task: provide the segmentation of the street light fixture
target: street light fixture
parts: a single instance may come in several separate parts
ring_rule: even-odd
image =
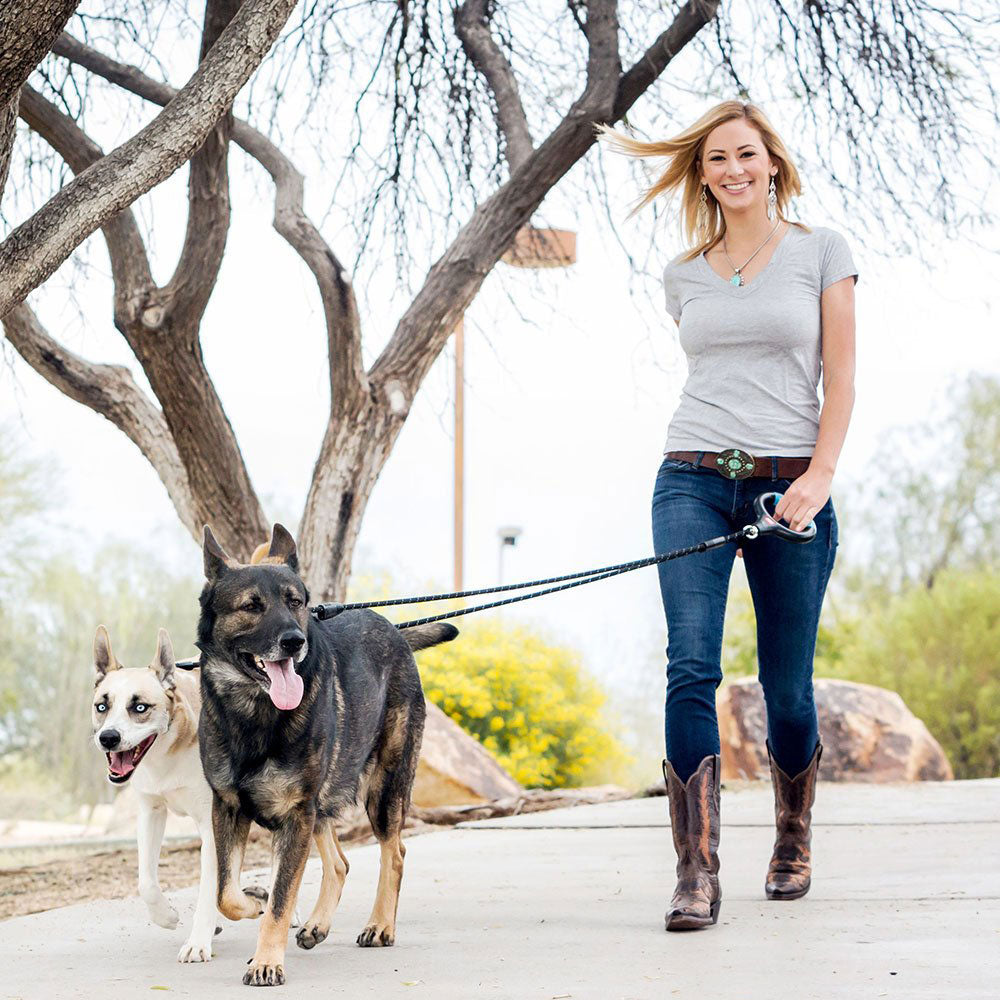
[[[503,585],[503,560],[504,552],[506,547],[514,547],[518,539],[522,533],[522,528],[515,526],[506,526],[498,529],[499,545],[498,576],[498,585]]]

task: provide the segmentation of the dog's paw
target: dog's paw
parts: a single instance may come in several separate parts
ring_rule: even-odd
[[[212,960],[211,942],[202,942],[191,940],[183,945],[178,954],[177,961],[181,963],[195,963],[208,962]]]
[[[258,963],[251,958],[248,969],[243,978],[243,985],[260,986],[277,986],[284,985],[285,981],[283,966],[279,964]]]
[[[362,947],[391,947],[394,943],[394,928],[387,926],[380,926],[376,924],[371,924],[364,928],[357,938],[357,944]]]
[[[324,928],[315,923],[310,923],[299,929],[296,935],[296,944],[301,948],[307,950],[311,949],[326,939],[329,933],[329,926]]]
[[[171,906],[164,896],[162,898],[147,904],[148,909],[151,920],[158,925],[169,930],[175,929],[179,921],[178,911]]]

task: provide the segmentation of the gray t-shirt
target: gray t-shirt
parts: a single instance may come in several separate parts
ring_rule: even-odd
[[[818,433],[820,408],[818,389],[821,373],[821,294],[830,284],[858,273],[844,237],[824,227],[805,232],[794,225],[788,228],[764,270],[745,286],[735,287],[713,270],[703,255],[685,262],[678,257],[667,266],[664,275],[667,311],[679,324],[679,342],[688,359],[689,375],[669,427],[664,451],[719,451],[738,447],[758,456],[812,456]]]

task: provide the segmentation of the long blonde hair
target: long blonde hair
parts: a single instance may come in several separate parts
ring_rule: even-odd
[[[785,212],[791,198],[801,194],[800,178],[786,147],[760,108],[754,104],[733,100],[715,105],[693,124],[675,137],[657,142],[642,142],[603,125],[597,125],[598,139],[614,150],[635,157],[666,157],[667,167],[653,185],[647,189],[629,214],[633,215],[660,194],[683,188],[681,198],[681,216],[683,235],[691,247],[683,259],[694,259],[716,244],[725,233],[725,223],[720,206],[710,190],[706,186],[707,218],[699,222],[699,205],[702,192],[701,175],[702,158],[706,138],[718,125],[736,119],[744,119],[760,133],[770,158],[778,167],[775,183],[778,219],[785,220]]]

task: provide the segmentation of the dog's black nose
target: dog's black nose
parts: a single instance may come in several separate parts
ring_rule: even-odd
[[[289,655],[295,655],[300,651],[305,642],[305,637],[299,630],[295,629],[284,633],[280,638],[279,643],[282,651]]]
[[[104,749],[109,751],[114,749],[119,743],[121,738],[120,734],[117,730],[109,729],[101,732],[99,736],[99,742]]]

